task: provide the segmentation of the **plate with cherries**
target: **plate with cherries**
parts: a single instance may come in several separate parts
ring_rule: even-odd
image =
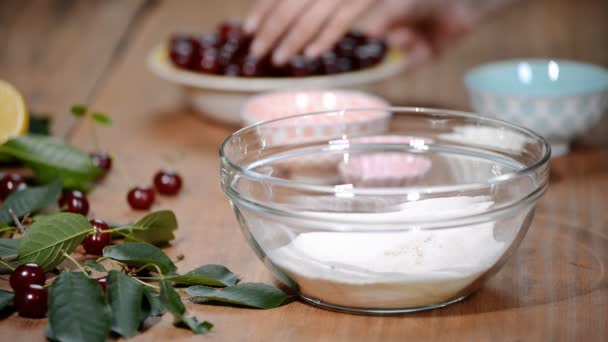
[[[148,65],[153,72],[162,78],[186,87],[191,95],[190,100],[194,107],[206,115],[224,122],[237,123],[240,106],[247,97],[259,92],[282,89],[309,88],[356,88],[366,90],[367,86],[399,73],[406,65],[407,58],[401,51],[389,48],[383,39],[367,36],[360,32],[353,30],[348,32],[328,51],[317,58],[310,59],[298,54],[283,66],[272,65],[269,56],[259,59],[250,56],[249,50],[253,37],[245,33],[238,22],[229,20],[222,23],[212,32],[182,34],[178,33],[172,34],[152,50],[148,58]]]

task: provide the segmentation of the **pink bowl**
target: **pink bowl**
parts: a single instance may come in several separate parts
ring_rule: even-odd
[[[389,103],[378,97],[363,92],[340,90],[303,90],[301,91],[283,91],[266,93],[251,97],[243,106],[241,112],[241,118],[246,125],[251,125],[263,121],[301,114],[323,111],[337,110],[335,115],[297,117],[290,120],[282,120],[278,123],[266,126],[271,132],[272,141],[266,142],[273,144],[297,143],[334,138],[338,137],[380,134],[386,131],[391,112],[380,109],[389,107]],[[359,112],[345,116],[339,110],[361,108],[369,108],[373,110]]]

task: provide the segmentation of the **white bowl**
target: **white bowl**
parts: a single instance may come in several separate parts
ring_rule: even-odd
[[[546,138],[551,144],[554,157],[569,152],[569,142],[575,138],[583,135],[600,121],[602,115],[608,107],[608,69],[594,65],[562,60],[533,59],[505,61],[483,65],[468,72],[464,79],[470,95],[471,105],[477,113],[516,123],[533,130]]]
[[[346,88],[352,88],[366,90],[374,83],[399,73],[406,65],[406,59],[402,52],[395,50],[390,50],[382,62],[373,67],[355,71],[331,75],[296,78],[255,78],[231,77],[198,73],[180,69],[174,66],[169,59],[166,44],[160,44],[150,52],[148,59],[148,65],[151,70],[160,77],[183,86],[188,95],[190,103],[202,115],[224,123],[241,126],[239,111],[247,98],[258,93],[267,91],[293,89]]]

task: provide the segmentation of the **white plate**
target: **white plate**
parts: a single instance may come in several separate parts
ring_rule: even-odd
[[[239,113],[240,108],[247,98],[260,92],[283,89],[353,88],[365,90],[369,90],[366,86],[397,74],[405,68],[407,60],[402,52],[397,50],[390,50],[382,62],[373,67],[350,72],[328,75],[294,78],[290,77],[282,78],[270,78],[266,77],[252,78],[225,76],[206,74],[180,69],[174,66],[169,59],[167,43],[163,43],[155,47],[148,56],[148,67],[159,77],[183,86],[189,94],[190,104],[203,115],[228,124],[242,125]]]

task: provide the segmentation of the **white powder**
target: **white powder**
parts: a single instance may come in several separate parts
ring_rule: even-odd
[[[268,252],[268,256],[273,263],[295,281],[303,294],[331,304],[352,307],[375,308],[408,308],[441,303],[454,298],[494,264],[503,252],[506,243],[496,241],[493,234],[494,222],[452,229],[430,230],[415,230],[403,232],[316,232],[300,234],[288,244]],[[400,207],[400,212],[385,214],[357,214],[357,220],[370,223],[370,229],[374,229],[373,225],[381,217],[398,215],[410,219],[424,217],[438,218],[484,210],[493,204],[487,197],[454,197],[411,202]],[[315,213],[315,216],[338,216],[344,214],[328,213]]]

